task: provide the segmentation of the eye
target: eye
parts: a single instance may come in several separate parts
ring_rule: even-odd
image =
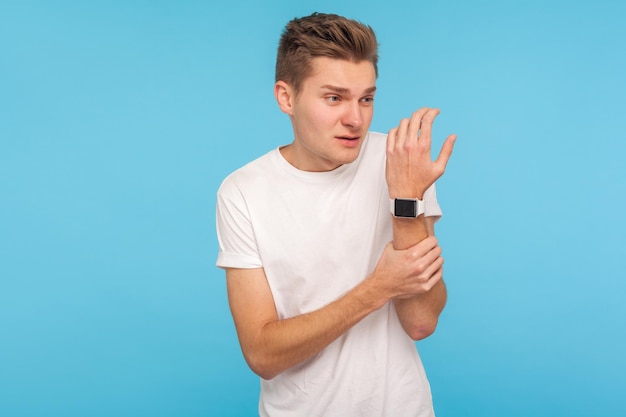
[[[361,99],[361,103],[362,102],[366,104],[370,104],[373,103],[374,99],[373,95],[368,97],[365,97]]]
[[[327,101],[331,103],[335,103],[340,101],[340,97],[335,95],[331,95],[333,96],[327,96]]]

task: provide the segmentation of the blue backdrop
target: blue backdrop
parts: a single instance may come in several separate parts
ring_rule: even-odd
[[[625,143],[626,5],[617,1],[301,1],[232,2],[168,1],[1,1],[0,10],[0,416],[248,416],[255,415],[259,384],[242,359],[227,305],[223,272],[214,267],[217,250],[214,226],[215,193],[224,175],[291,138],[290,123],[277,107],[272,94],[275,50],[282,27],[289,19],[318,11],[341,13],[373,25],[380,39],[381,64],[373,129],[385,132],[422,105],[442,108],[435,130],[437,146],[452,131],[459,135],[455,152],[438,190],[445,216],[436,229],[445,253],[449,302],[434,336],[418,344],[429,375],[438,417],[543,416],[626,416],[626,334],[626,304]]]

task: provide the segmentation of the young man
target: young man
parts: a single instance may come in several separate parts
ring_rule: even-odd
[[[261,377],[260,416],[433,416],[433,409],[429,385],[413,340],[423,339],[433,333],[447,296],[442,277],[443,258],[434,233],[434,222],[441,215],[433,184],[444,172],[456,136],[449,136],[435,162],[430,157],[431,129],[438,110],[422,108],[385,135],[367,132],[372,119],[377,73],[377,41],[371,27],[335,15],[315,14],[289,22],[280,38],[274,92],[280,109],[290,117],[294,132],[293,143],[274,150],[231,174],[218,191],[217,226],[220,249],[217,265],[226,270],[229,302],[243,353],[251,369]]]

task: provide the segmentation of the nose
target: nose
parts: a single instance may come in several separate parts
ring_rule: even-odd
[[[360,128],[363,124],[363,119],[362,110],[358,101],[356,102],[351,102],[346,110],[342,120],[342,123],[346,126],[353,128]]]

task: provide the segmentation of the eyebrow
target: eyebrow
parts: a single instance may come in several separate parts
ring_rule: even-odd
[[[350,93],[349,89],[342,87],[335,86],[331,85],[324,85],[320,87],[322,88],[320,89],[327,89],[342,95],[349,95]],[[376,86],[374,86],[367,88],[364,92],[364,94],[370,94],[376,91]]]

